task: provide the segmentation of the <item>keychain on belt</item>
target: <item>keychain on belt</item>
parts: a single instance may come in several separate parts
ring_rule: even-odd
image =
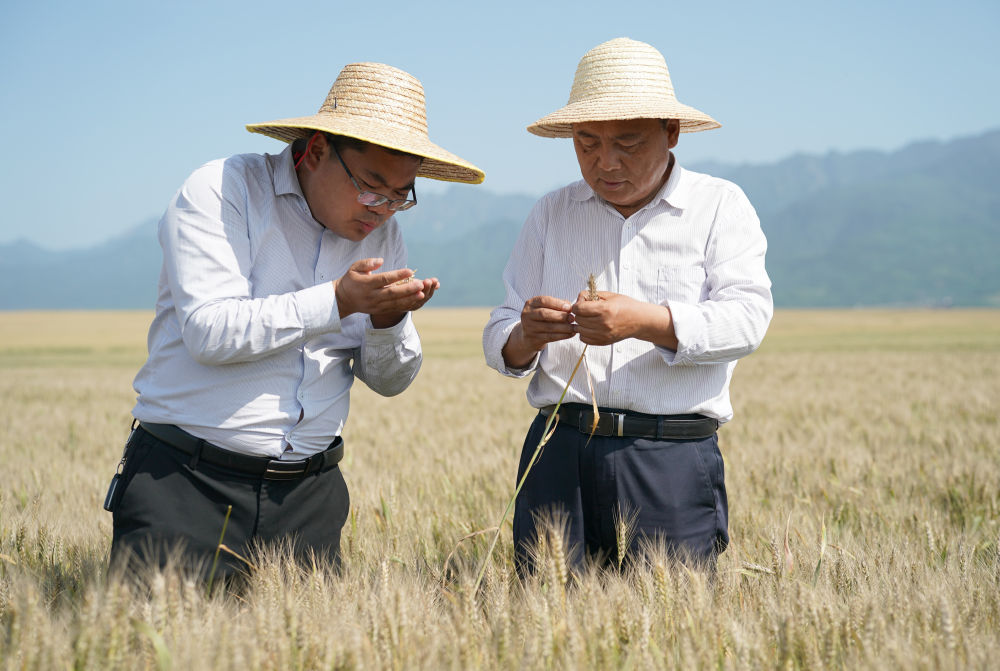
[[[126,441],[122,456],[116,471],[111,480],[103,505],[104,509],[109,512],[113,511],[114,505],[115,497],[127,455],[129,444],[134,434],[139,420],[133,419],[131,430]]]

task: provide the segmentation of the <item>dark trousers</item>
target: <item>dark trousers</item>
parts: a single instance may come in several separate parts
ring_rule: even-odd
[[[113,511],[112,567],[124,561],[138,568],[149,565],[164,567],[169,557],[176,555],[183,565],[207,577],[225,523],[226,527],[223,545],[248,559],[259,544],[282,543],[291,548],[293,555],[305,563],[315,553],[319,560],[338,563],[341,532],[349,511],[349,492],[338,466],[294,480],[269,480],[199,462],[192,468],[192,458],[140,428],[133,433],[126,450],[126,460],[119,485],[122,489]],[[248,568],[243,561],[224,551],[219,553],[215,577],[225,577]],[[226,524],[227,507],[233,505]]]
[[[724,467],[716,436],[690,440],[659,440],[642,438],[593,436],[588,444],[588,434],[569,426],[558,426],[530,471],[514,507],[513,528],[517,565],[522,572],[534,568],[530,550],[539,535],[539,524],[547,516],[563,525],[570,562],[579,569],[588,557],[603,562],[617,560],[619,535],[615,525],[620,516],[632,520],[634,533],[624,555],[634,558],[649,543],[662,545],[669,553],[684,560],[714,566],[716,557],[728,544],[728,506],[724,478]],[[539,413],[534,420],[525,439],[518,471],[519,483],[543,433],[547,418]]]

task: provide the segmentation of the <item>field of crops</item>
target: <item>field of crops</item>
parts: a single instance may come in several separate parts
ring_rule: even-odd
[[[304,570],[273,553],[258,557],[248,585],[240,592],[215,591],[170,571],[150,576],[147,590],[105,574],[112,519],[100,506],[130,425],[131,380],[144,358],[147,313],[0,313],[0,669],[200,669],[843,668],[988,669],[1000,660],[1000,311],[779,311],[762,348],[737,366],[732,393],[737,417],[720,432],[730,500],[731,541],[713,581],[655,555],[619,571],[567,576],[552,552],[539,574],[522,582],[514,573],[509,529],[504,529],[478,594],[471,589],[493,528],[512,494],[517,456],[532,412],[524,398],[526,383],[500,377],[484,364],[479,341],[487,310],[425,310],[415,316],[424,341],[425,365],[411,389],[387,400],[358,385],[354,392],[342,466],[353,501],[343,540],[344,568]]]

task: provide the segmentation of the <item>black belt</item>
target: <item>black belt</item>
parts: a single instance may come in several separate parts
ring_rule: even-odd
[[[599,409],[597,426],[593,434],[599,436],[638,437],[673,440],[683,440],[707,438],[715,434],[719,426],[718,420],[699,414],[669,415],[650,415],[603,409]],[[593,407],[581,404],[571,403],[560,405],[558,413],[559,422],[578,429],[582,433],[590,434],[593,426]],[[540,409],[540,413],[545,416],[550,416],[556,406],[547,406]]]
[[[172,447],[188,455],[195,455],[195,462],[200,461],[220,467],[269,480],[289,480],[298,479],[310,474],[327,470],[337,466],[344,454],[344,446],[342,438],[338,436],[325,451],[312,455],[308,459],[287,461],[243,454],[219,447],[200,439],[173,425],[141,422],[136,431],[144,431]]]

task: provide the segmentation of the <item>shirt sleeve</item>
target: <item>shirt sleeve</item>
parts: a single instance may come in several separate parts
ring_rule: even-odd
[[[181,328],[182,339],[193,358],[201,364],[213,365],[253,361],[298,344],[319,333],[340,331],[340,321],[332,281],[288,293],[256,298],[252,296],[249,276],[252,254],[247,218],[245,186],[238,177],[238,169],[227,167],[228,160],[205,165],[190,177],[175,195],[159,224],[159,240],[164,254],[164,272]]]
[[[536,369],[540,354],[536,355],[528,366],[520,369],[507,367],[502,354],[502,350],[515,327],[520,323],[520,315],[526,301],[537,295],[541,285],[544,258],[543,200],[535,205],[523,226],[502,276],[506,294],[504,302],[492,312],[483,333],[483,347],[487,364],[505,376],[520,378],[526,377]]]
[[[409,311],[400,322],[389,328],[377,329],[372,326],[370,316],[366,316],[367,327],[364,332],[361,346],[355,354],[354,375],[381,396],[393,396],[405,390],[415,378],[422,364],[422,351],[421,342]],[[386,268],[402,268],[406,266],[407,256],[401,233],[395,228],[395,235],[389,239],[388,247],[383,254]]]
[[[734,186],[722,197],[708,241],[705,263],[707,299],[696,303],[668,301],[678,342],[677,352],[661,347],[657,348],[667,365],[690,365],[731,362],[749,354],[759,347],[773,314],[771,283],[765,269],[766,240],[755,211],[743,192]]]

